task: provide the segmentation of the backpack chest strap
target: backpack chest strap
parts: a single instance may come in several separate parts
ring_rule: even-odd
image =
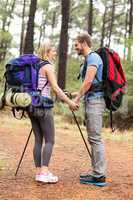
[[[95,84],[92,84],[89,90],[91,92],[102,92],[104,88],[103,83],[104,82],[99,82]]]

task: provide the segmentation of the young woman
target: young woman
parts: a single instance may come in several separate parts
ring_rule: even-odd
[[[49,167],[49,163],[52,153],[53,147],[55,140],[55,133],[54,126],[53,113],[51,108],[38,108],[34,114],[32,113],[29,114],[35,138],[35,143],[33,151],[33,154],[36,170],[35,180],[47,183],[54,183],[58,182],[58,177],[52,174],[49,170],[48,165]],[[45,41],[40,47],[39,52],[39,56],[44,62],[44,60],[49,62],[48,63],[41,67],[40,72],[39,70],[38,84],[38,88],[41,92],[41,95],[44,97],[51,98],[50,93],[51,87],[53,90],[59,98],[69,105],[70,110],[76,110],[78,109],[78,105],[68,98],[59,87],[56,80],[54,69],[53,62],[55,59],[57,54],[55,49],[52,45],[50,41]],[[43,141],[45,141],[44,143],[43,145]]]

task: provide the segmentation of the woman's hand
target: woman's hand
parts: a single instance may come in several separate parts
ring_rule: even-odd
[[[79,109],[79,105],[74,102],[75,101],[70,100],[69,106],[70,110],[75,111]]]

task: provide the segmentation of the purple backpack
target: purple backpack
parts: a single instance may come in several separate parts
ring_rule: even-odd
[[[36,55],[30,54],[24,54],[17,58],[10,60],[6,65],[6,69],[5,74],[6,82],[5,91],[6,91],[11,88],[14,93],[17,92],[25,92],[30,94],[32,98],[32,105],[36,107],[42,106],[43,102],[41,97],[40,92],[38,89],[38,73],[41,67],[47,64],[51,64],[46,60],[42,60],[38,57]],[[48,84],[46,83],[43,87],[42,89]]]

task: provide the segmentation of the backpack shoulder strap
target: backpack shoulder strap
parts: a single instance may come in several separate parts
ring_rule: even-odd
[[[84,76],[85,76],[87,69],[87,64],[86,59],[85,59],[83,71]],[[100,81],[97,76],[97,75],[96,73],[95,77],[99,84]],[[99,55],[96,51],[91,51],[90,54],[95,53],[97,53]],[[80,77],[80,75],[78,75],[77,79],[81,78]],[[82,64],[81,63],[81,65],[82,65]]]
[[[47,60],[41,60],[39,64],[39,69],[45,65],[50,64],[52,64]],[[47,81],[42,88],[41,91],[45,88],[48,83],[48,79]],[[39,89],[39,91],[40,91],[40,90]]]
[[[41,60],[38,65],[39,65],[39,69],[43,66],[48,64],[52,64],[47,60]]]

